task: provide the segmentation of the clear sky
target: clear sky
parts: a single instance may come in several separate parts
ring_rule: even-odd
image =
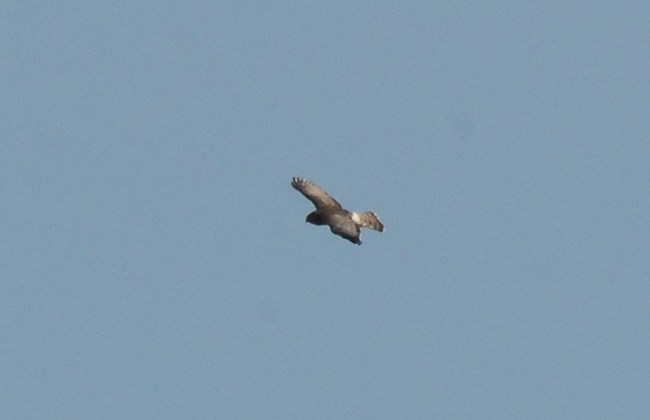
[[[247,1],[9,1],[0,6],[0,227],[0,418],[14,419],[642,419],[650,412],[650,5],[645,1],[356,2]],[[313,179],[351,210],[376,210],[387,227],[384,233],[364,231],[360,248],[304,221],[312,205],[289,186],[292,175]]]

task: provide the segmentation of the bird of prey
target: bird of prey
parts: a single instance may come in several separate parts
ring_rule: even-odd
[[[331,232],[357,245],[361,245],[360,234],[360,227],[369,228],[381,232],[385,229],[377,214],[372,211],[358,212],[353,212],[345,209],[332,197],[327,192],[311,181],[300,177],[293,177],[291,185],[313,203],[317,209],[306,216],[306,222],[316,225],[326,225],[330,227]]]

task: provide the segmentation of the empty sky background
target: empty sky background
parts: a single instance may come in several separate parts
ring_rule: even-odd
[[[0,417],[7,419],[433,419],[535,418],[544,419],[647,418],[650,405],[650,4],[644,1],[354,2],[189,1],[181,2],[139,1],[7,1],[0,6],[0,219]],[[361,248],[303,221],[312,205],[289,186],[296,174],[315,180],[351,210],[377,210],[387,228],[383,234],[365,230]]]

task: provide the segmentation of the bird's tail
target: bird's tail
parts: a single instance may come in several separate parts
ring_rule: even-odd
[[[372,211],[366,211],[364,212],[353,212],[352,215],[353,220],[360,226],[365,228],[369,228],[383,233],[384,227],[377,214]]]

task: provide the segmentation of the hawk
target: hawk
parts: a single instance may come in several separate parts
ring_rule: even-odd
[[[317,209],[306,216],[306,222],[316,225],[328,225],[333,234],[340,236],[357,245],[361,245],[360,234],[360,227],[369,228],[383,233],[384,227],[377,214],[372,211],[358,212],[352,212],[343,208],[338,202],[325,191],[313,182],[300,177],[293,177],[291,185],[313,203]]]

